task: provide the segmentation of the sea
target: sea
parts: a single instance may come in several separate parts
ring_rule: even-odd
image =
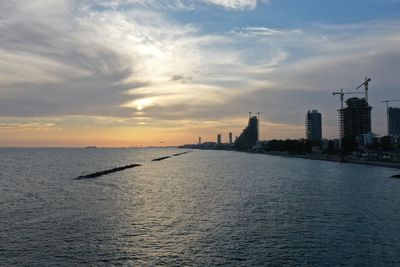
[[[67,148],[1,148],[0,153],[0,266],[305,266],[400,266],[400,179],[389,178],[400,170],[387,168],[227,151],[184,150],[172,148],[99,148],[95,149]],[[141,166],[90,179],[74,179],[80,176],[130,164],[141,164]],[[163,156],[172,156],[161,161],[151,161]],[[177,157],[172,155],[186,151],[191,152]]]

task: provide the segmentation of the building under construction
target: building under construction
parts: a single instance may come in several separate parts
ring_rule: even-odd
[[[371,133],[371,113],[372,107],[370,107],[365,98],[360,98],[354,97],[350,98],[346,101],[347,107],[338,110],[339,116],[339,130],[340,138],[347,136],[357,137],[363,134]]]
[[[251,116],[249,119],[248,125],[243,131],[236,141],[234,146],[240,149],[250,149],[254,147],[257,143],[258,139],[258,125],[259,121],[257,116]]]

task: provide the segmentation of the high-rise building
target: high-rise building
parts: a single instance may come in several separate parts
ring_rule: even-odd
[[[321,117],[322,119],[321,113],[320,113],[316,110],[311,110],[313,111],[308,111],[305,118],[306,134],[306,139],[310,141],[316,142],[320,142],[322,139],[322,122]]]
[[[371,133],[371,111],[372,109],[363,97],[362,99],[355,97],[346,100],[347,107],[342,109],[338,110],[339,116],[339,130],[340,138],[347,136],[357,137],[363,134]]]
[[[257,116],[254,116],[249,118],[248,126],[244,129],[240,136],[239,136],[235,142],[235,146],[241,149],[249,149],[253,148],[256,144],[258,140],[258,120]]]
[[[217,145],[221,145],[222,143],[222,139],[221,134],[218,134],[217,137]]]
[[[233,136],[232,132],[229,132],[229,144],[232,144],[233,142],[233,138],[232,140]]]
[[[388,110],[388,129],[389,135],[394,136],[399,136],[400,134],[400,108],[389,107]]]
[[[202,143],[201,138],[200,136],[198,139],[198,144],[200,145]]]

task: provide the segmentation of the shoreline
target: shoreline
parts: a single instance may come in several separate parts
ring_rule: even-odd
[[[355,164],[360,165],[380,167],[396,169],[400,169],[400,163],[387,162],[377,161],[369,161],[365,160],[351,159],[340,161],[339,156],[319,155],[315,155],[307,154],[303,155],[295,154],[289,154],[285,152],[278,152],[280,151],[272,152],[258,152],[248,151],[232,150],[204,149],[192,148],[190,149],[205,150],[228,151],[232,151],[237,152],[255,154],[261,154],[273,156],[278,156],[292,158],[298,158],[312,160],[328,161],[333,162],[348,164]]]
[[[381,167],[390,168],[400,169],[400,163],[385,162],[375,161],[359,160],[355,159],[351,159],[343,161],[339,161],[339,159],[337,158],[321,156],[313,155],[298,155],[294,154],[294,155],[282,153],[270,152],[264,152],[258,154],[264,154],[274,156],[281,156],[286,157],[299,158],[313,160],[329,161],[332,162],[352,164]]]

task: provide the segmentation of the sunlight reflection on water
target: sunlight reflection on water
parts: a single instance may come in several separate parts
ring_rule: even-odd
[[[2,218],[0,222],[0,259],[3,265],[74,265],[78,264],[109,265],[123,264],[134,265],[267,265],[375,265],[379,264],[400,265],[400,180],[388,179],[396,170],[356,165],[220,151],[197,151],[155,163],[150,160],[183,151],[172,149],[0,149],[0,209]],[[134,163],[142,164],[142,166],[90,180],[72,180],[79,175]]]

